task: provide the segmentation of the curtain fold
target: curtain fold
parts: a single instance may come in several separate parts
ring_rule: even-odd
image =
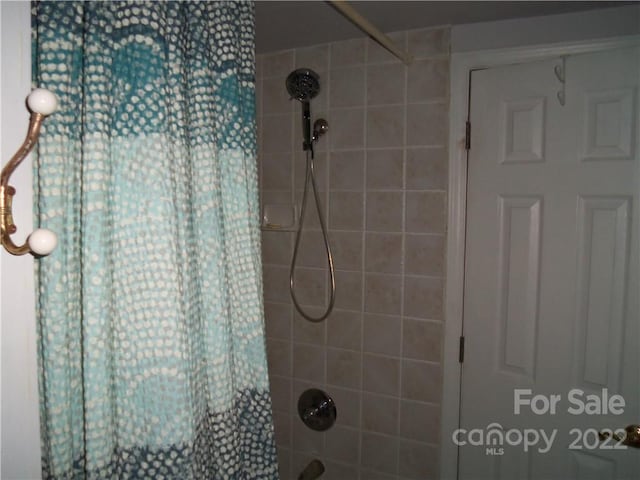
[[[59,233],[59,246],[51,256],[40,260],[38,270],[38,309],[43,478],[277,479],[277,470],[264,340],[256,160],[253,3],[247,2],[33,2],[33,82],[56,93],[61,108],[45,121],[35,161],[38,223]]]

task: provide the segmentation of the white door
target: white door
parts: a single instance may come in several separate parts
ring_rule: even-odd
[[[638,90],[640,75],[640,48],[629,48],[477,71],[472,73],[470,106],[471,140],[468,162],[467,222],[464,310],[465,355],[462,368],[461,431],[457,432],[460,456],[459,475],[461,479],[638,479],[640,474],[640,449],[628,448],[611,439],[602,442],[597,433],[606,429],[616,430],[640,422],[639,237],[640,202]]]

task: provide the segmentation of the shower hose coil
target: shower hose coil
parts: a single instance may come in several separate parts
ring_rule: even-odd
[[[305,181],[300,216],[290,268],[290,292],[295,307],[300,314],[307,320],[313,322],[321,322],[329,316],[334,306],[336,289],[334,263],[327,232],[327,230],[323,216],[316,184],[314,172],[314,167],[313,154],[307,151],[306,160],[306,168]],[[305,312],[296,297],[295,290],[295,270],[298,252],[301,239],[305,215],[308,193],[308,187],[310,183],[315,199],[316,208],[323,237],[329,271],[330,281],[330,293],[329,302],[325,311],[320,317],[314,317]]]

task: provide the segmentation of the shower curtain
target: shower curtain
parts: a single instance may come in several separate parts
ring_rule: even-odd
[[[277,479],[277,471],[265,353],[258,216],[254,95],[253,4],[249,2],[36,2],[32,4],[34,84],[52,90],[59,98],[60,110],[45,120],[36,162],[37,217],[40,224],[59,233],[59,246],[51,256],[38,261],[38,314],[43,478]]]

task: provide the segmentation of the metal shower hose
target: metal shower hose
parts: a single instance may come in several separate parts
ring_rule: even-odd
[[[306,169],[305,180],[302,203],[299,222],[291,264],[290,271],[290,291],[293,302],[298,312],[307,320],[313,322],[320,322],[327,318],[330,314],[333,308],[335,301],[335,294],[336,290],[334,264],[329,242],[326,228],[321,209],[319,197],[315,180],[313,154],[308,151],[306,153]],[[295,269],[298,251],[302,233],[306,208],[309,180],[312,187],[326,252],[329,269],[331,287],[329,303],[325,312],[319,317],[313,317],[304,311],[298,301],[295,294]]]

